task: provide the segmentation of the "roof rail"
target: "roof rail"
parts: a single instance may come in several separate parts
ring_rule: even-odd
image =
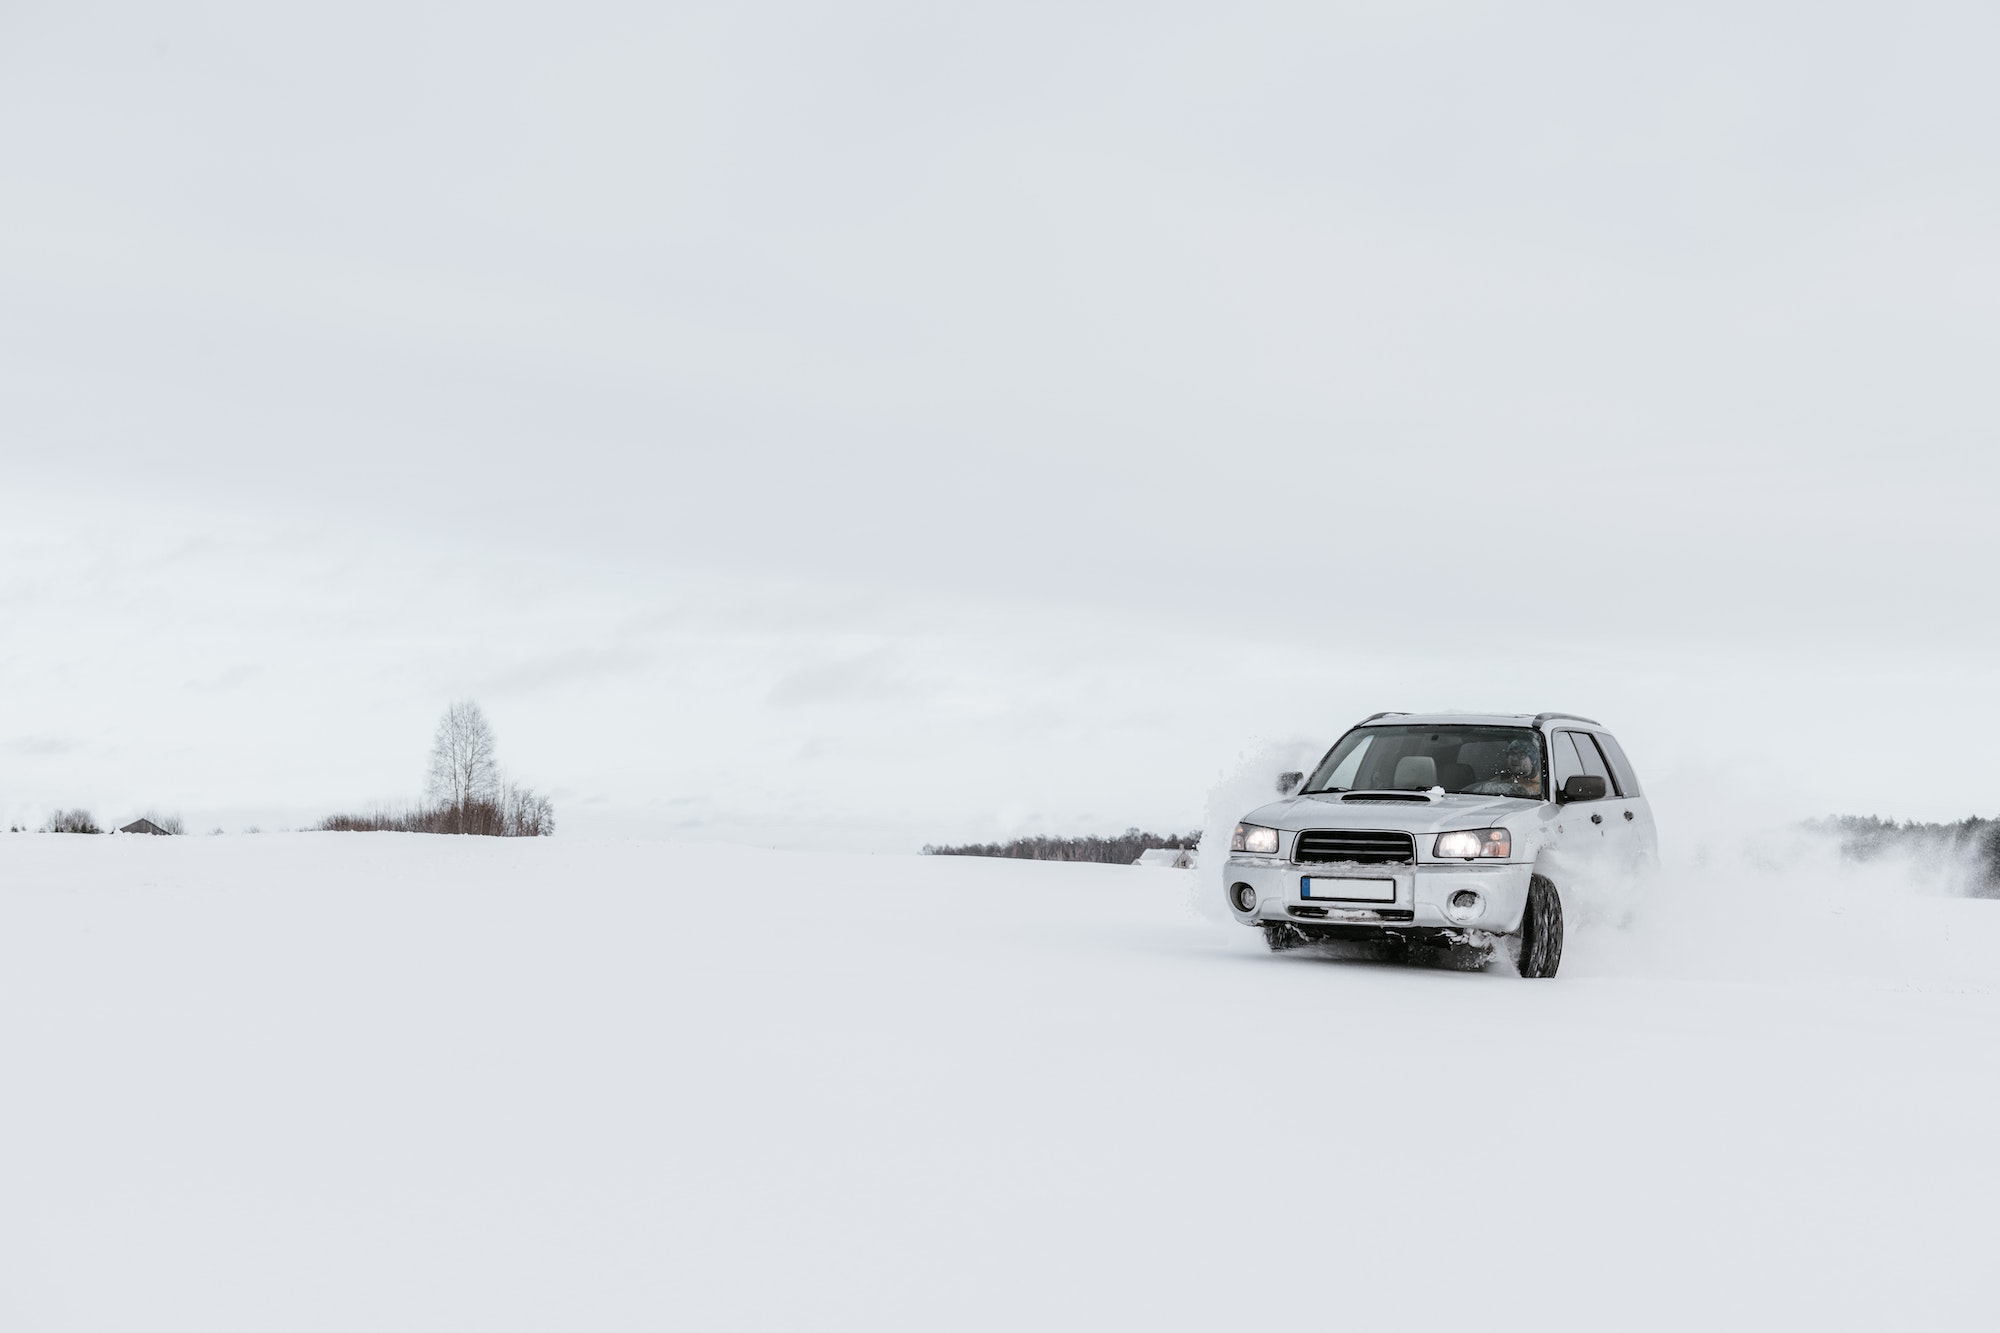
[[[1407,712],[1390,710],[1376,713],[1362,720],[1357,726],[1365,726],[1381,718],[1391,716],[1408,716]]]
[[[1563,712],[1544,712],[1535,716],[1532,725],[1539,728],[1547,721],[1555,719],[1565,719],[1582,722],[1594,726],[1602,726],[1603,724],[1595,720],[1575,714]]]

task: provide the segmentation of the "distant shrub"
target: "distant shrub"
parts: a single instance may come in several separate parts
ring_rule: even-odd
[[[923,854],[945,856],[975,856],[1044,861],[1085,862],[1130,865],[1144,851],[1163,848],[1179,850],[1196,848],[1201,835],[1199,830],[1183,835],[1163,836],[1130,828],[1122,835],[1107,837],[1090,836],[1065,838],[1044,836],[1017,838],[1005,843],[970,844],[955,846],[923,846]]]
[[[365,813],[333,815],[316,825],[322,831],[356,832],[381,831],[508,837],[552,836],[555,824],[551,800],[525,789],[503,784],[496,798],[403,807],[381,807]]]
[[[53,812],[43,826],[43,831],[57,833],[98,834],[102,832],[89,811],[80,809],[59,810]]]
[[[346,813],[333,815],[324,819],[316,826],[319,831],[356,832],[390,831],[395,832],[430,832],[435,830],[423,826],[427,812],[412,808],[405,810],[379,808],[366,813]]]

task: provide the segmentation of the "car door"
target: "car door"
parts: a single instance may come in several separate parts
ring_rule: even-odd
[[[1570,806],[1570,812],[1580,816],[1587,809],[1589,822],[1601,832],[1604,858],[1607,864],[1620,869],[1629,868],[1637,859],[1634,801],[1624,796],[1620,785],[1594,734],[1582,731],[1564,731],[1558,737],[1568,740],[1576,755],[1580,772],[1604,780],[1606,796],[1603,800]]]
[[[1617,739],[1609,733],[1599,732],[1595,737],[1611,769],[1623,807],[1620,818],[1629,825],[1631,843],[1628,850],[1637,867],[1646,868],[1656,866],[1658,857],[1657,831],[1650,808],[1630,761]]]
[[[1563,804],[1558,807],[1556,865],[1564,876],[1583,875],[1600,860],[1603,848],[1602,821],[1594,823],[1588,817],[1598,803]],[[1570,778],[1585,772],[1581,758],[1567,732],[1554,732],[1547,735],[1550,767],[1549,796],[1553,799],[1559,796],[1563,786]]]

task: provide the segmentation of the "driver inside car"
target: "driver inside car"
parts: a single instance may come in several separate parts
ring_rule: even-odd
[[[1537,754],[1532,744],[1526,741],[1512,741],[1502,750],[1495,771],[1483,781],[1464,788],[1467,793],[1535,799],[1542,799],[1542,785]]]

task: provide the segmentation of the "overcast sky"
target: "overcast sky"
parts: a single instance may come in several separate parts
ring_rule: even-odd
[[[417,792],[434,719],[454,696],[483,701],[514,775],[555,795],[563,830],[901,850],[944,839],[1194,825],[1215,777],[1270,739],[1324,743],[1377,708],[1575,709],[1611,724],[1660,793],[1726,789],[1786,813],[1996,814],[2000,644],[1993,613],[2000,237],[2000,13],[1981,5],[1074,4],[140,4],[21,0],[0,8],[0,819],[79,802],[121,819],[154,804],[202,824],[279,826]]]

